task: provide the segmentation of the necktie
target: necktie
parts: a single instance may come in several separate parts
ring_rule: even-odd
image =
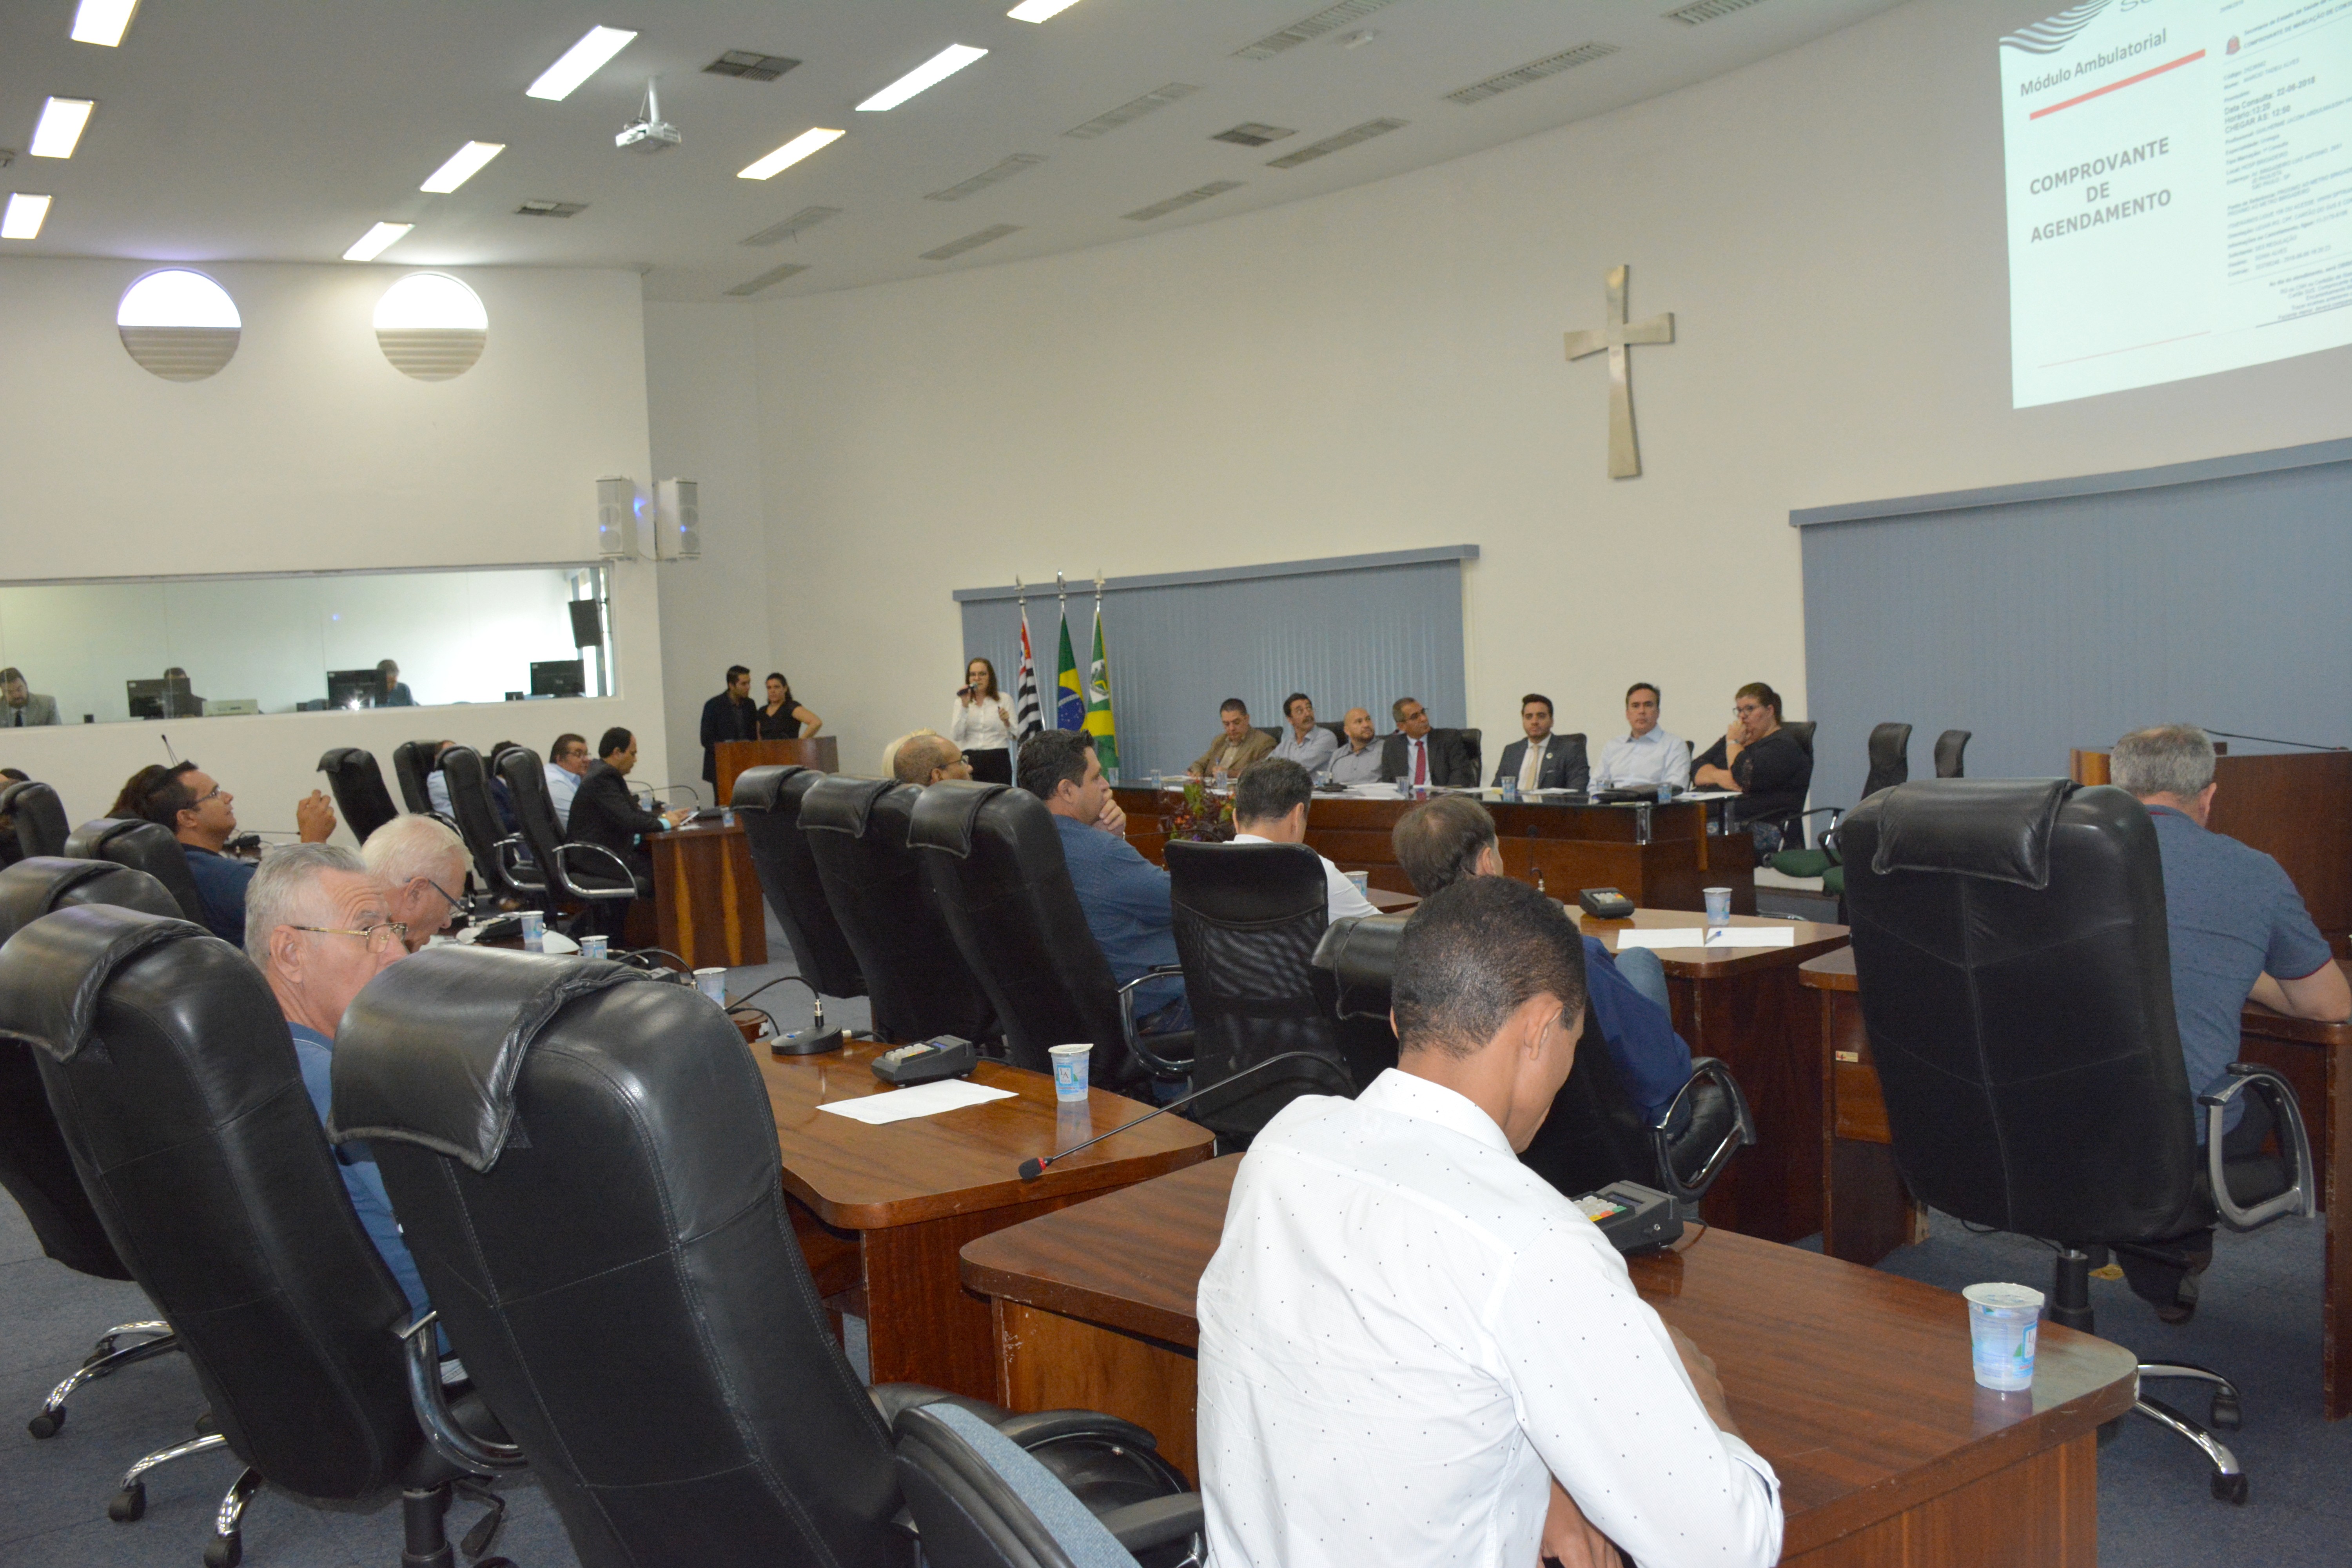
[[[1547,746],[1531,741],[1527,743],[1518,782],[1521,792],[1533,792],[1538,786],[1543,757]]]
[[[1425,785],[1427,782],[1425,742],[1420,739],[1411,742],[1414,754],[1413,784],[1417,786]]]

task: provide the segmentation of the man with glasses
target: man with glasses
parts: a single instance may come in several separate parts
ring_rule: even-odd
[[[364,865],[383,889],[390,917],[405,927],[407,950],[421,951],[431,938],[446,931],[459,910],[471,858],[461,838],[445,824],[431,816],[410,814],[396,816],[372,834],[361,851]]]
[[[567,732],[557,737],[544,768],[550,799],[560,826],[568,833],[572,803],[592,763],[586,740],[581,734]]]
[[[233,795],[190,760],[167,768],[159,765],[142,770],[129,781],[110,815],[139,816],[170,829],[182,846],[200,898],[205,925],[226,941],[241,942],[245,934],[247,887],[257,872],[253,862],[229,857],[224,850],[237,830]],[[326,794],[314,790],[295,806],[299,835],[302,844],[322,844],[334,831],[337,818]]]
[[[358,855],[341,847],[315,843],[278,849],[254,873],[243,895],[246,920],[242,945],[268,984],[290,1031],[305,1087],[324,1126],[331,1099],[331,1063],[336,1032],[346,1009],[370,979],[407,954],[407,928],[392,918],[385,890]],[[362,1142],[332,1146],[338,1171],[365,1230],[418,1316],[428,1309],[421,1277],[404,1244],[372,1151]]]

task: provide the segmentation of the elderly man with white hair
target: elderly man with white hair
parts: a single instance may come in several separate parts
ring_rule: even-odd
[[[278,848],[266,858],[247,889],[245,949],[268,981],[289,1028],[305,1087],[324,1126],[331,1100],[331,1062],[335,1036],[350,1003],[375,974],[407,955],[405,927],[392,918],[385,890],[357,853],[339,846],[314,844]],[[418,1316],[428,1309],[421,1278],[404,1241],[373,1152],[362,1142],[333,1147],[340,1175],[367,1233]]]
[[[422,949],[431,938],[446,930],[460,909],[471,858],[461,837],[440,820],[429,816],[408,814],[394,817],[371,835],[361,851],[366,868],[383,885],[390,919],[406,926],[405,946],[412,952]]]

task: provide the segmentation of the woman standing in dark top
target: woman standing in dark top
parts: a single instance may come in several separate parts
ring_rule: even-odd
[[[1781,849],[1803,847],[1802,814],[1812,766],[1811,755],[1781,725],[1781,697],[1766,683],[1753,682],[1739,688],[1735,696],[1735,719],[1723,737],[1696,760],[1693,786],[1732,790],[1742,797],[1730,803],[1731,823],[1750,828],[1759,859]]]
[[[756,710],[755,722],[759,740],[785,740],[814,737],[823,723],[820,717],[797,702],[785,678],[780,673],[771,673],[766,679],[767,702]]]

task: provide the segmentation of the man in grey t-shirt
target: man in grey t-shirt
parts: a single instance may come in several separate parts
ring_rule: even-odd
[[[2205,826],[2216,790],[2215,754],[2210,739],[2195,726],[2168,725],[2136,731],[2118,742],[2111,761],[2111,779],[2147,805],[2158,836],[2163,865],[2174,1001],[2191,1096],[2217,1085],[2240,1053],[2240,1013],[2249,996],[2287,1016],[2334,1021],[2352,1016],[2352,991],[2292,882],[2274,858]],[[2187,1269],[2168,1268],[2124,1253],[2122,1260],[2136,1291],[2152,1300],[2167,1321],[2181,1321],[2194,1307],[2198,1255],[2210,1261],[2211,1232],[2180,1242],[2191,1258]],[[2271,1131],[2270,1117],[2251,1094],[2233,1101],[2225,1126],[2225,1151],[2252,1154]],[[2200,1143],[2205,1139],[2204,1110],[2192,1104]]]

